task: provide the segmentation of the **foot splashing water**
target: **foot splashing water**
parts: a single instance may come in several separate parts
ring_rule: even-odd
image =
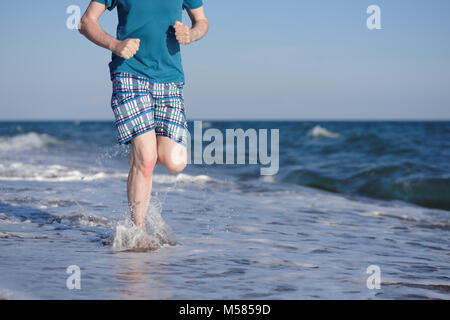
[[[143,231],[140,227],[136,226],[130,219],[118,222],[115,230],[115,234],[112,239],[112,246],[115,251],[151,251],[156,250],[164,246],[173,246],[178,244],[171,229],[162,218],[161,214],[162,208],[159,203],[150,202],[149,209],[146,217],[147,225],[147,232]]]

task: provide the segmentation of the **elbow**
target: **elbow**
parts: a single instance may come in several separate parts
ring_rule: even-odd
[[[80,21],[78,26],[78,30],[80,34],[84,35],[86,31],[86,29],[89,23],[89,19],[84,16],[83,16]]]
[[[209,22],[207,18],[205,17],[206,18],[199,19],[195,21],[194,25],[202,25],[203,27],[202,29],[204,30],[204,34],[206,34],[209,30]]]
[[[84,34],[85,26],[85,22],[83,20],[83,18],[82,18],[79,23],[78,26],[78,30],[80,34]]]
[[[206,26],[209,27],[209,21],[206,17],[198,21],[203,21],[201,22],[205,23]]]
[[[204,20],[206,25],[206,32],[210,31],[209,30],[209,21],[206,17]]]

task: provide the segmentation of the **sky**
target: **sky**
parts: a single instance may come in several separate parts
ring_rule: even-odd
[[[187,120],[392,120],[450,120],[450,1],[446,0],[284,0],[278,1],[258,0],[204,0],[205,11],[210,23],[210,31],[204,39],[182,48],[183,61],[186,77],[185,100]],[[111,89],[108,65],[111,56],[110,52],[91,43],[75,30],[66,28],[67,8],[71,5],[78,5],[83,14],[90,0],[42,0],[38,1],[11,1],[0,10],[0,37],[2,41],[0,53],[0,120],[114,120],[110,107]],[[366,25],[367,9],[371,5],[378,5],[381,10],[381,30],[369,30]],[[114,36],[117,22],[117,10],[105,12],[99,22],[105,31]],[[184,23],[190,23],[186,14]]]

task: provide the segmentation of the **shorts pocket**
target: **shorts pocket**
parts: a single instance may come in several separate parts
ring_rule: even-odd
[[[140,96],[148,95],[149,89],[149,83],[137,77],[132,76],[127,74],[122,74],[118,73],[120,74],[115,74],[112,78],[112,87],[113,91],[112,96],[111,105],[114,109],[115,106],[123,104]]]

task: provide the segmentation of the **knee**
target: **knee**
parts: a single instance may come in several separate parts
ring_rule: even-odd
[[[172,174],[176,174],[182,172],[185,168],[187,164],[185,161],[180,161],[178,162],[172,163],[166,167],[168,171]]]
[[[153,155],[147,155],[149,156],[145,156],[140,159],[133,159],[132,166],[137,170],[141,172],[144,177],[150,177],[152,174],[155,167],[157,158]]]
[[[187,165],[187,161],[185,157],[176,157],[174,158],[159,158],[160,161],[168,171],[172,174],[174,174],[182,172],[186,166]]]

